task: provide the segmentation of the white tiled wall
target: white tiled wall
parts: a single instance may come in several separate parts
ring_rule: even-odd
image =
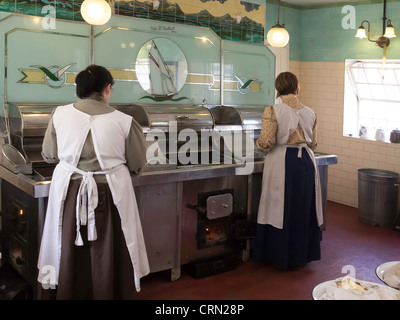
[[[358,207],[358,168],[371,168],[382,169],[400,173],[400,144],[394,144],[347,137],[343,137],[344,79],[344,63],[334,62],[310,62],[290,61],[290,71],[298,76],[301,89],[299,97],[301,102],[314,110],[317,114],[318,128],[318,144],[317,151],[338,155],[338,164],[328,166],[328,200],[352,206]]]

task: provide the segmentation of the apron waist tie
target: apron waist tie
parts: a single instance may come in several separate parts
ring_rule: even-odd
[[[82,175],[82,180],[79,187],[76,203],[76,233],[75,246],[83,246],[83,240],[80,231],[80,225],[87,225],[88,241],[95,241],[97,238],[97,232],[95,224],[95,210],[98,204],[98,193],[97,184],[93,176],[96,174],[107,174],[112,172],[119,168],[120,166],[104,171],[84,171],[65,162],[59,163],[66,168]]]
[[[306,143],[298,143],[300,144],[288,145],[287,146],[287,147],[292,148],[298,148],[298,152],[297,157],[300,158],[302,157],[302,149],[308,146],[307,145]]]

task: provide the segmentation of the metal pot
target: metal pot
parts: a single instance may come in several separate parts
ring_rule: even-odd
[[[395,143],[400,143],[400,130],[396,129],[394,130],[392,130],[390,136],[390,142]]]

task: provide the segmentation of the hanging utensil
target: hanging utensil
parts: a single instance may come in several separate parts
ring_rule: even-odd
[[[31,169],[24,166],[28,163],[24,156],[12,145],[10,125],[9,115],[8,108],[6,104],[4,96],[3,95],[2,101],[4,113],[5,123],[8,141],[8,143],[2,145],[2,156],[3,154],[2,164],[9,168],[11,167],[12,171],[25,172],[29,172]]]
[[[4,111],[4,118],[6,131],[8,139],[8,144],[12,145],[11,139],[10,126],[8,111],[8,107],[6,105],[4,95],[2,98],[3,109]]]

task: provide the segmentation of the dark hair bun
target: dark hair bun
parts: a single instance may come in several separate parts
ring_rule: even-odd
[[[76,93],[78,97],[82,99],[90,96],[95,93],[102,93],[105,87],[109,84],[113,85],[114,81],[111,74],[105,67],[93,64],[88,66],[85,70],[81,71],[76,77],[75,81],[76,85]]]

